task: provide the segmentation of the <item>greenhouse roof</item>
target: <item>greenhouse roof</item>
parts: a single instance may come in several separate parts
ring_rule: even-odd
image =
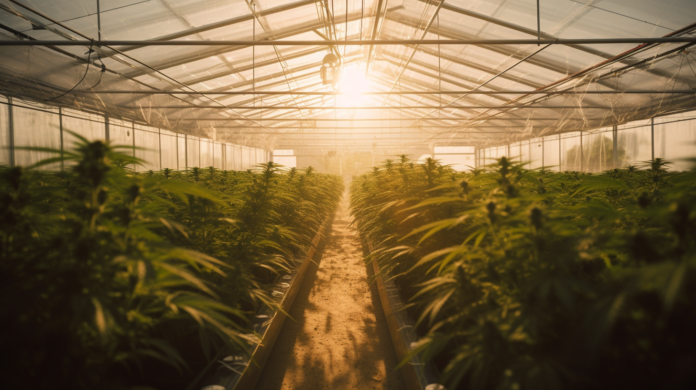
[[[696,3],[692,0],[516,0],[440,1],[412,0],[206,0],[0,0],[0,92],[42,103],[102,113],[109,117],[136,120],[171,130],[272,149],[371,150],[401,150],[424,145],[492,145],[546,135],[599,128],[696,108],[696,53]],[[338,86],[324,85],[320,71],[326,54],[338,56],[343,76]]]

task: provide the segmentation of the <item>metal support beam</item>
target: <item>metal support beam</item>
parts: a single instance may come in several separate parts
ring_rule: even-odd
[[[8,138],[9,160],[9,166],[14,167],[16,163],[15,150],[14,124],[13,97],[7,97],[8,101]]]
[[[135,126],[135,122],[132,122],[132,129],[131,127],[132,133],[132,139],[133,153],[133,157],[136,158],[136,141]],[[133,170],[136,171],[136,165],[134,162],[133,166]]]
[[[437,17],[437,16],[445,1],[441,0],[438,4],[430,19],[427,24],[422,31],[421,40],[424,40]],[[398,83],[408,66],[411,62],[417,51],[419,44],[414,44],[416,45],[405,63],[402,68],[391,87],[388,89],[390,93]],[[386,97],[382,104],[383,105],[388,97]],[[439,46],[439,38],[437,41]]]
[[[88,47],[92,44],[102,46],[132,45],[151,46],[223,46],[227,47],[240,46],[248,47],[257,46],[323,46],[328,47],[334,45],[361,46],[374,45],[386,46],[405,45],[435,45],[439,44],[448,46],[473,45],[479,46],[530,45],[536,44],[549,45],[592,44],[656,44],[679,43],[696,43],[696,38],[688,37],[664,37],[660,38],[592,38],[543,40],[529,39],[461,39],[439,40],[427,39],[415,40],[411,39],[347,41],[337,40],[256,40],[189,40],[185,41],[119,40],[88,41],[84,40],[69,41],[61,40],[37,40],[33,41],[17,40],[0,40],[0,46],[84,46]]]
[[[583,172],[584,172],[584,154],[583,139],[582,135],[583,133],[584,132],[580,131],[580,171]]]
[[[654,117],[652,117],[650,122],[651,130],[651,160],[655,161],[655,146],[654,127]]]
[[[540,25],[539,4],[537,0],[537,17],[538,21],[537,26],[537,30],[532,29],[519,25],[463,8],[447,3],[443,5],[443,9],[452,12],[470,17],[519,32],[532,36],[536,36],[539,39],[557,39],[557,37],[553,35],[541,32]],[[607,59],[613,57],[614,55],[597,50],[591,47],[576,45],[567,45],[570,47],[583,52]]]
[[[307,119],[307,120],[292,118],[259,118],[254,121],[263,122],[335,122],[378,122],[383,123],[392,121],[397,123],[393,126],[398,126],[401,119],[390,119],[376,118],[372,119],[360,118],[351,119],[347,118],[341,118],[331,119],[327,118]],[[173,118],[171,120],[182,121],[220,122],[218,121],[229,122],[232,120],[241,122],[248,121],[242,118]],[[501,118],[495,118],[486,121],[487,123],[493,121],[558,121],[558,118],[541,117],[539,118],[521,118],[517,119]],[[562,121],[577,121],[582,122],[586,119],[578,118],[567,118]],[[469,121],[469,118],[460,118],[458,119],[446,119],[450,121]],[[437,121],[437,118],[427,118],[423,121]],[[420,126],[414,126],[415,129]],[[270,128],[268,127],[259,127],[262,128]]]
[[[109,117],[105,115],[104,117],[105,131],[105,141],[108,142],[110,141],[110,128]]]
[[[158,128],[158,146],[159,164],[159,168],[161,171],[162,167],[162,156],[161,137],[161,130],[162,129]]]
[[[542,156],[542,167],[545,167],[545,137],[541,137]]]
[[[510,70],[514,68],[520,64],[530,60],[537,54],[550,46],[546,45],[527,55],[517,61],[513,64],[502,70],[495,75],[489,78],[473,89],[477,90],[485,86]],[[453,103],[467,96],[466,94],[451,100],[446,105],[439,108],[442,109],[448,107],[452,107]],[[422,119],[439,110],[436,109],[430,111],[421,118]],[[482,114],[479,114],[470,119],[474,120],[476,118]]]
[[[552,88],[557,88],[566,83],[577,78],[583,77],[586,79],[579,83],[575,83],[574,88],[577,88],[587,83],[594,83],[603,85],[615,89],[619,88],[602,80],[608,76],[617,76],[622,72],[640,65],[648,61],[652,61],[677,51],[683,50],[695,44],[693,43],[674,48],[618,69],[613,69],[597,77],[590,78],[585,76],[590,73],[603,68],[615,62],[619,62],[623,59],[636,55],[641,52],[648,50],[656,45],[647,43],[635,47],[611,58],[588,67],[555,81],[537,89],[542,90],[546,90]],[[678,37],[692,32],[696,27],[696,23],[692,23],[661,38],[667,38]],[[533,104],[548,99],[548,96],[544,97],[542,95],[524,104]],[[526,96],[521,96],[510,101],[509,103],[515,103]],[[497,113],[488,116],[491,117],[499,114]]]
[[[379,24],[379,18],[383,2],[383,0],[378,0],[378,1],[373,28],[371,36],[371,40],[375,40]],[[368,55],[366,64],[365,75],[365,79],[369,79],[369,74],[374,46],[374,44],[370,44],[368,50]],[[385,9],[385,17],[387,11]],[[364,42],[362,39],[360,42]]]
[[[255,68],[258,69],[268,66],[274,65],[280,62],[276,59],[269,60],[258,62],[238,67],[232,70],[228,70],[207,75],[191,80],[186,80],[187,85],[192,85],[205,82],[251,70]],[[307,50],[282,56],[284,60],[292,60],[326,50],[322,47]],[[288,73],[308,69],[307,64],[288,71]],[[315,66],[316,62],[311,64]],[[260,77],[255,80],[259,81]]]
[[[253,20],[255,15],[249,14],[241,16],[216,22],[201,26],[154,38],[154,40],[163,41],[169,41],[185,37],[220,28]],[[322,0],[304,0],[286,4],[260,11],[256,13],[259,17],[262,17],[290,10],[304,6],[311,5]],[[134,45],[127,47],[119,47],[117,49],[123,52],[134,50],[143,46]]]
[[[60,142],[60,155],[61,159],[60,170],[63,171],[64,169],[64,160],[63,162],[64,154],[64,138],[63,117],[63,111],[62,107],[58,107],[59,122]]]
[[[283,138],[283,140],[289,140],[297,142],[332,141],[364,141],[369,142],[392,141],[400,141],[409,140],[433,142],[445,141],[470,140],[471,136],[463,137],[453,137],[449,136],[443,137],[433,137],[425,135],[420,137],[403,137],[396,134],[396,137],[387,138],[383,137],[374,138],[366,137],[338,137],[308,138]],[[464,134],[479,135],[484,135],[487,133],[466,133]],[[520,132],[498,132],[501,133],[506,133],[511,134]]]
[[[365,92],[361,95],[371,96],[376,95],[460,95],[464,94],[475,95],[588,95],[614,95],[637,94],[657,95],[660,94],[675,94],[696,95],[696,90],[630,90],[618,91],[614,90],[608,91],[568,91],[502,90],[490,91],[468,90],[423,90],[419,91],[415,90],[409,90],[405,91],[383,91]],[[341,92],[327,91],[228,91],[213,92],[206,91],[207,95],[261,95],[272,96],[295,95],[299,96],[303,95],[318,96],[340,96],[345,95]],[[75,94],[136,94],[153,95],[195,95],[199,92],[170,90],[164,91],[120,90],[74,90]],[[295,69],[300,71],[301,67]]]
[[[253,45],[248,44],[246,45],[215,45],[223,47],[215,47],[197,52],[167,59],[159,63],[149,64],[160,71],[194,62],[200,59],[249,48]],[[324,26],[322,21],[311,20],[307,22],[274,31],[272,33],[259,36],[256,41],[243,41],[259,46],[266,42],[289,42],[282,39],[310,32]],[[135,77],[151,73],[151,72],[139,69],[126,75],[130,77]],[[324,48],[336,43],[333,41],[322,41],[323,45],[304,45],[307,46],[318,46]],[[349,14],[349,22],[362,18],[360,13]],[[284,44],[279,44],[275,45],[271,44],[270,46],[284,46]],[[272,36],[276,40],[267,40]],[[174,42],[183,42],[181,41],[172,41],[170,44]],[[316,42],[314,41],[301,41],[304,42]],[[202,43],[207,41],[198,41]],[[197,45],[201,47],[206,45]]]
[[[612,142],[613,140],[612,147],[612,156],[613,168],[619,168],[618,157],[618,127],[619,126],[615,125],[612,128]]]
[[[441,76],[444,75],[453,76],[460,80],[465,80],[472,83],[476,81],[466,76],[454,74],[454,72],[447,70],[442,70],[440,75],[427,72],[419,68],[421,67],[429,70],[436,71],[438,67],[426,64],[416,64],[416,60],[412,62],[420,67],[412,68],[410,70],[421,75],[462,88],[473,91],[472,86],[459,82],[460,81]],[[425,87],[429,84],[424,80],[419,79],[417,80],[402,76],[402,80],[409,81],[413,84]],[[439,100],[439,96],[444,95],[458,95],[455,93],[438,92],[433,93],[438,95],[438,102]],[[394,64],[398,64],[398,61],[390,58],[385,58],[386,61]],[[506,102],[508,99],[491,94],[496,99]],[[499,88],[495,86],[491,87],[495,89]]]
[[[425,46],[418,46],[417,50],[422,53],[447,61],[486,73],[494,76],[497,72],[494,68],[488,67],[479,63],[460,57],[443,53]],[[542,84],[536,83],[525,78],[512,75],[501,75],[500,77],[504,79],[509,80],[528,87],[535,88],[543,86]],[[478,80],[468,77],[462,77],[465,75],[458,75],[460,79],[470,82],[473,84],[477,84]],[[413,64],[421,66],[427,63],[419,61],[412,61]],[[406,46],[413,47],[411,44]]]
[[[412,132],[397,132],[375,133],[374,131],[366,132],[356,132],[355,129],[380,130],[388,130],[388,128],[380,127],[362,127],[354,128],[340,127],[336,128],[328,127],[317,128],[317,130],[325,130],[325,132],[301,132],[293,131],[283,132],[255,131],[249,128],[240,127],[240,129],[244,129],[249,131],[228,131],[229,127],[220,126],[215,128],[219,130],[226,130],[225,135],[262,135],[295,136],[330,135],[364,135],[387,135],[410,134],[430,134],[416,131]],[[519,133],[523,133],[525,128],[522,126],[515,127],[499,126],[485,126],[481,127],[469,128],[464,129],[459,127],[452,131],[439,131],[431,134],[445,134],[470,133],[482,133],[470,130],[491,128],[496,129],[520,129]],[[518,133],[513,131],[490,131],[486,130],[484,134],[499,133]],[[350,132],[337,132],[341,130],[347,130]],[[305,128],[292,128],[295,129],[307,129]],[[454,129],[454,127],[447,127]]]
[[[75,34],[89,41],[88,47],[100,53],[104,52],[103,46],[107,49],[119,54],[119,56],[115,58],[120,62],[122,62],[128,66],[132,66],[133,65],[119,57],[124,57],[148,69],[153,73],[157,73],[161,79],[169,83],[173,83],[185,88],[193,89],[173,78],[165,74],[160,70],[155,68],[124,53],[100,40],[97,42],[103,42],[95,45],[94,39],[66,25],[35,9],[20,3],[15,0],[9,0],[13,3]],[[223,104],[218,102],[214,99],[207,97],[205,94],[201,94],[201,96],[219,105],[224,106]],[[77,42],[76,38],[69,35],[65,37],[71,39],[75,39],[68,42]],[[243,116],[241,113],[237,115]],[[39,42],[37,41],[29,41],[32,42]]]
[[[328,110],[367,110],[394,109],[399,110],[422,109],[444,110],[451,109],[485,109],[500,110],[523,109],[577,109],[578,105],[550,106],[523,106],[519,105],[511,106],[472,106],[450,105],[441,107],[426,105],[400,106],[386,106],[382,107],[376,106],[299,106],[227,106],[223,107],[217,106],[192,106],[150,106],[149,109],[173,109],[177,110],[188,109],[201,109],[224,110],[232,109],[239,110],[292,110],[305,109]],[[616,110],[616,107],[604,106],[586,106],[582,109],[607,109]],[[125,109],[138,109],[138,107],[119,107]]]

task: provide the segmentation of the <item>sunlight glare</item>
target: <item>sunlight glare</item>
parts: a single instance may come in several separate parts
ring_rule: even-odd
[[[352,105],[356,105],[362,103],[366,97],[362,95],[368,90],[367,81],[364,76],[364,74],[355,68],[348,68],[342,72],[339,85],[339,90],[344,96],[345,104]]]

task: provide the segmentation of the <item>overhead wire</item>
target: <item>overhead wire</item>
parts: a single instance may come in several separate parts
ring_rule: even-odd
[[[113,51],[159,74],[184,88],[190,89],[191,91],[198,92],[189,86],[165,74],[159,70],[154,68],[143,62],[138,60],[114,47],[107,45],[103,46]],[[74,29],[59,22],[35,9],[34,9],[15,0],[9,0],[13,3],[28,10],[33,13],[51,22],[88,40],[92,41],[94,39]],[[201,96],[221,106],[225,107],[225,105],[211,98],[204,93],[199,92]],[[244,115],[234,112],[238,115],[244,117]],[[234,120],[234,117],[229,119]],[[188,102],[186,103],[193,104]]]
[[[47,99],[48,101],[57,99],[62,97],[73,91],[80,84],[84,81],[89,71],[91,63],[90,61],[91,55],[93,51],[92,49],[93,45],[93,40],[92,42],[92,46],[91,44],[88,52],[87,65],[84,73],[79,81],[72,87],[68,90],[61,94],[57,96],[50,98]]]

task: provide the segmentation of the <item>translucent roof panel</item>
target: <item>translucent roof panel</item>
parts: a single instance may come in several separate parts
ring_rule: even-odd
[[[308,132],[353,131],[351,140],[372,147],[386,147],[402,136],[402,145],[496,145],[549,135],[597,129],[693,109],[696,105],[693,42],[643,43],[644,38],[696,38],[696,3],[690,0],[659,1],[655,0],[542,0],[538,21],[536,0],[449,0],[445,1],[405,0],[323,1],[315,0],[99,0],[73,0],[1,0],[0,5],[0,41],[25,41],[26,46],[0,46],[0,86],[3,94],[141,123],[182,133],[208,136],[223,127],[225,140],[253,145],[323,148],[320,136],[307,138]],[[363,95],[356,97],[321,81],[322,60],[331,52],[338,57],[343,74],[364,75],[366,80],[344,80],[344,85],[361,85]],[[537,39],[640,39],[634,42],[592,42],[545,44],[515,41]],[[29,41],[82,41],[81,46],[27,45]],[[159,41],[190,43],[176,46],[153,45]],[[239,41],[235,44],[211,45],[210,41]],[[256,44],[250,41],[278,41],[276,45]],[[399,41],[392,44],[375,44],[372,40]],[[322,43],[334,39],[333,46]],[[503,43],[490,40],[515,40]],[[325,147],[341,148],[335,143]]]

